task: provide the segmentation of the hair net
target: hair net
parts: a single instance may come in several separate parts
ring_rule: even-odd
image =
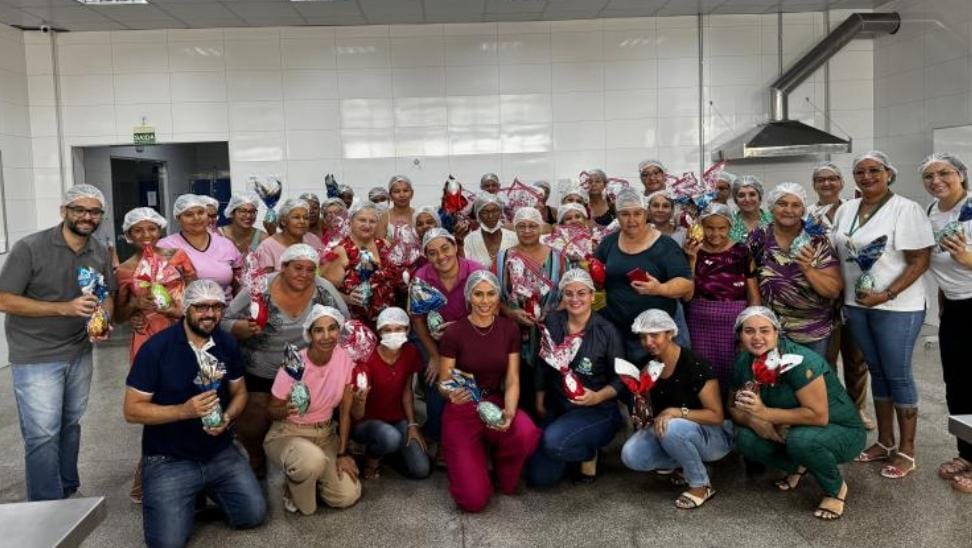
[[[343,326],[345,319],[344,315],[336,308],[319,304],[314,304],[306,319],[304,321],[302,327],[302,332],[304,340],[309,343],[311,342],[310,331],[316,321],[323,317],[329,317],[333,319],[337,322],[339,328]]]
[[[958,171],[962,180],[963,186],[967,183],[968,177],[968,170],[966,165],[963,161],[953,154],[945,152],[936,152],[925,158],[921,163],[919,169],[919,174],[923,174],[929,165],[936,162],[942,162],[947,163]]]
[[[559,290],[563,291],[568,284],[575,283],[581,283],[593,291],[595,290],[595,286],[592,277],[586,270],[579,268],[572,268],[572,269],[565,271],[560,280],[558,286]]]
[[[372,212],[377,216],[381,215],[379,209],[375,203],[368,201],[355,201],[349,211],[349,219],[353,219],[356,215],[365,210],[368,210]]]
[[[491,286],[498,291],[500,290],[499,282],[496,276],[491,272],[487,270],[478,270],[471,273],[467,279],[464,288],[464,296],[468,308],[472,293],[475,286],[482,282],[488,282]]]
[[[191,305],[214,302],[218,302],[225,305],[225,293],[222,287],[215,281],[208,279],[197,279],[188,285],[185,290],[183,298],[183,314]]]
[[[619,192],[615,200],[615,210],[620,211],[628,209],[646,209],[644,197],[642,194],[630,188],[626,188]]]
[[[503,205],[499,196],[491,193],[482,193],[476,197],[474,204],[474,214],[477,220],[479,220],[480,211],[486,206],[490,204],[494,204],[502,210]]]
[[[122,227],[123,232],[127,232],[136,224],[143,221],[151,221],[161,229],[167,226],[167,220],[152,208],[148,207],[139,207],[131,210],[125,214]]]
[[[411,180],[407,176],[401,175],[393,175],[389,181],[388,186],[388,192],[390,192],[393,185],[397,182],[402,182],[406,183],[409,189],[412,190],[413,188]]]
[[[202,201],[207,207],[211,206],[218,209],[219,205],[219,200],[213,197],[206,195],[199,195],[199,197]]]
[[[646,206],[650,206],[653,199],[657,197],[662,197],[666,199],[671,205],[674,205],[674,200],[671,195],[671,193],[666,189],[661,189],[663,190],[658,190],[651,193],[646,197],[645,202]]]
[[[576,183],[572,183],[561,191],[561,203],[564,204],[564,198],[571,195],[578,195],[586,205],[589,201],[589,194],[583,187]]]
[[[231,217],[234,211],[240,207],[246,205],[252,205],[257,208],[259,207],[259,199],[255,194],[249,193],[237,194],[232,195],[224,210],[224,215],[227,217]]]
[[[673,332],[673,337],[678,335],[678,327],[674,321],[668,313],[660,309],[649,309],[640,313],[634,320],[631,327],[632,333],[639,334],[657,333],[671,331]]]
[[[498,183],[500,182],[498,174],[492,173],[486,173],[481,177],[480,184],[480,189],[488,181],[492,180]]]
[[[762,200],[764,193],[763,183],[755,176],[747,175],[736,179],[732,185],[732,195],[734,199],[739,191],[745,187],[749,187],[755,189],[759,196],[760,200]]]
[[[372,202],[379,201],[386,201],[390,199],[388,192],[385,188],[381,187],[374,187],[368,191],[368,200]]]
[[[825,171],[829,171],[835,174],[837,177],[842,178],[842,173],[840,169],[833,163],[829,161],[825,161],[820,163],[815,166],[812,172],[812,178],[816,178],[821,172]]]
[[[598,177],[600,178],[602,182],[606,185],[607,183],[607,176],[605,172],[601,169],[594,168],[596,169],[591,169],[587,170],[587,175],[588,173],[589,178]]]
[[[782,328],[779,320],[775,313],[770,309],[764,306],[749,306],[740,312],[735,321],[734,327],[734,331],[738,332],[746,321],[751,318],[756,316],[760,316],[769,320],[778,331],[782,330]]]
[[[320,260],[320,255],[318,251],[310,245],[302,243],[298,243],[287,247],[281,255],[280,260],[281,264],[286,264],[295,260],[306,260],[316,265]]]
[[[732,222],[733,216],[732,210],[728,205],[715,202],[712,202],[700,213],[699,218],[700,222],[705,219],[712,216],[721,216]]]
[[[206,203],[200,196],[193,194],[183,194],[176,198],[173,207],[173,215],[179,217],[188,210],[193,208],[200,207],[205,209]]]
[[[656,167],[663,172],[663,173],[667,171],[664,165],[660,161],[651,159],[647,159],[640,162],[638,166],[639,173],[643,171],[649,167]]]
[[[293,209],[303,208],[309,212],[310,206],[307,201],[300,199],[289,198],[282,203],[278,208],[278,226],[283,226],[283,222]]]
[[[523,221],[530,221],[542,226],[543,222],[542,216],[538,210],[534,207],[528,206],[522,206],[514,213],[513,224],[514,228]]]
[[[584,218],[588,218],[588,214],[585,207],[575,203],[568,203],[561,205],[558,209],[558,217],[557,219],[558,223],[561,223],[566,214],[571,211],[575,211],[581,213]]]
[[[422,248],[423,252],[429,243],[436,238],[445,238],[449,240],[454,244],[456,244],[456,238],[448,231],[440,227],[434,227],[425,232],[422,239]]]
[[[376,322],[376,331],[387,325],[395,325],[410,326],[410,320],[408,315],[402,308],[396,307],[387,307],[379,313]]]
[[[100,202],[101,206],[104,207],[106,202],[103,193],[97,188],[91,185],[85,184],[78,184],[69,188],[63,193],[61,205],[67,205],[78,199],[87,198],[93,198]]]
[[[789,194],[798,197],[804,207],[807,205],[807,195],[802,185],[792,182],[781,182],[768,193],[767,198],[767,203],[771,206],[775,204],[782,196]]]
[[[426,214],[433,218],[437,227],[441,227],[441,220],[438,214],[438,209],[434,206],[422,206],[415,208],[413,215],[413,225],[417,224],[419,215]]]
[[[320,200],[317,194],[310,192],[305,192],[298,196],[299,199],[307,201],[308,203],[312,201],[316,204],[320,205]]]
[[[353,196],[355,194],[353,189],[349,186],[345,184],[342,184],[338,187],[339,191],[339,195],[343,195],[344,194],[349,193]]]
[[[720,170],[713,175],[712,180],[716,182],[720,181],[724,181],[733,184],[738,178],[736,175],[730,172],[722,170]]]
[[[549,195],[551,191],[551,187],[550,183],[544,180],[539,180],[532,183],[531,182],[531,186],[545,190],[548,195]]]
[[[857,164],[865,160],[872,160],[880,164],[891,172],[891,176],[889,180],[889,184],[895,181],[898,171],[890,162],[888,157],[885,153],[876,150],[872,150],[859,155],[854,158],[852,164],[852,170],[856,170]]]
[[[347,211],[347,206],[342,199],[338,197],[329,198],[321,204],[322,209],[326,209],[332,206],[339,206],[343,210]]]

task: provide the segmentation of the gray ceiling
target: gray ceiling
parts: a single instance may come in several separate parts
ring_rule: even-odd
[[[317,25],[413,24],[500,21],[542,21],[576,19],[687,15],[692,14],[740,14],[819,11],[825,9],[850,9],[873,8],[888,0],[325,0],[293,2],[289,0],[149,0],[149,5],[85,6],[74,0],[0,0],[0,22],[10,25],[36,27],[45,24],[73,31],[180,28],[247,27]]]

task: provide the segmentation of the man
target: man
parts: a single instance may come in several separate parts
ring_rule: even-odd
[[[104,214],[104,197],[98,189],[89,185],[77,185],[65,191],[60,209],[62,223],[23,238],[14,245],[0,272],[0,311],[7,314],[5,330],[12,367],[13,384],[25,450],[27,501],[57,500],[75,495],[80,485],[77,462],[80,442],[80,420],[86,408],[92,373],[92,343],[108,338],[89,339],[85,324],[99,303],[95,295],[82,295],[78,280],[78,268],[90,268],[102,274],[109,292],[114,290],[113,271],[107,249],[92,237]],[[112,300],[110,296],[102,303],[107,311],[112,311]]]
[[[638,167],[640,179],[644,187],[644,194],[648,195],[654,192],[665,189],[667,184],[667,174],[664,166],[660,161],[648,159],[640,162]]]
[[[183,302],[184,320],[151,337],[139,350],[126,382],[124,417],[129,422],[145,425],[142,440],[143,521],[144,539],[148,546],[185,546],[191,534],[197,496],[204,493],[217,502],[231,527],[250,528],[262,523],[266,513],[266,503],[258,482],[245,459],[235,447],[229,427],[243,410],[247,399],[241,355],[233,337],[217,329],[223,313],[224,293],[218,283],[201,278],[186,288]],[[215,390],[199,384],[205,362],[223,374]],[[222,422],[214,427],[204,426],[203,417],[211,418],[213,412]]]

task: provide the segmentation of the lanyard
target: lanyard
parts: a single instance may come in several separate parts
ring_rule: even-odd
[[[875,209],[866,215],[865,219],[858,225],[857,223],[860,216],[860,209],[863,204],[863,199],[859,204],[858,209],[852,221],[852,223],[847,233],[848,237],[852,236],[855,232],[864,226],[870,219],[874,217],[877,213],[890,199],[894,194],[889,190],[881,200]]]

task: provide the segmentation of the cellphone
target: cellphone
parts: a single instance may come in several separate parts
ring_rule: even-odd
[[[650,276],[641,268],[635,268],[626,273],[626,275],[630,281],[635,282],[647,282],[650,280]]]

